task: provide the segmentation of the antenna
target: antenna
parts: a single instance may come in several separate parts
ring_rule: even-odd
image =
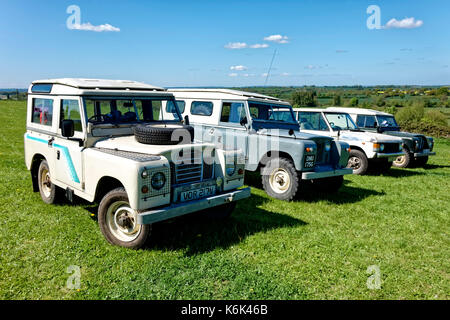
[[[267,84],[268,80],[272,67],[275,56],[277,52],[277,49],[275,49],[270,65],[269,70],[268,70],[264,85],[264,88]]]

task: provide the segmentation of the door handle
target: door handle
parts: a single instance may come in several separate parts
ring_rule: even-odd
[[[211,128],[209,132],[210,135],[214,134],[215,129],[213,128]]]
[[[54,137],[50,138],[48,141],[48,145],[49,147],[52,146],[55,139]]]

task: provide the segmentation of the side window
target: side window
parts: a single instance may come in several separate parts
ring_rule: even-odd
[[[198,101],[194,101],[191,105],[191,113],[192,115],[209,116],[212,114],[213,108],[213,103],[211,102]]]
[[[52,126],[53,112],[53,99],[48,99],[34,98],[33,101],[32,119],[32,123],[35,123],[47,126]]]
[[[365,116],[361,115],[358,115],[357,117],[356,124],[357,126],[362,128],[365,127]]]
[[[365,127],[372,128],[376,127],[375,126],[376,120],[375,116],[366,116]]]
[[[166,112],[169,113],[176,113],[175,110],[174,105],[172,101],[168,101],[166,107]],[[185,109],[185,101],[177,100],[176,103],[181,114],[184,113]]]
[[[236,123],[240,123],[242,119],[246,117],[245,107],[243,103],[236,103],[224,102],[222,106],[222,110],[221,115],[220,122]]]
[[[61,101],[61,116],[60,118],[61,124],[63,120],[73,120],[74,122],[74,127],[75,131],[80,132],[82,132],[82,126],[81,117],[78,100],[65,100],[65,99]]]
[[[320,113],[316,112],[300,112],[299,115],[300,129],[307,130],[313,130],[328,131],[328,128],[325,121]]]

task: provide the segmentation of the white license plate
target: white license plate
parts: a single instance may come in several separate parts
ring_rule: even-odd
[[[181,192],[180,199],[181,202],[189,201],[204,198],[215,194],[216,192],[216,187],[214,186],[208,186],[202,188],[186,191]]]

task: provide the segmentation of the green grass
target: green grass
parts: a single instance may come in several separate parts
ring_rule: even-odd
[[[268,198],[257,183],[253,183],[252,197],[240,203],[231,219],[222,223],[206,223],[194,215],[154,225],[154,236],[146,250],[134,251],[112,246],[105,242],[91,213],[96,207],[85,203],[52,206],[44,204],[37,193],[32,193],[30,176],[24,165],[23,136],[25,129],[25,102],[1,102],[0,108],[0,299],[448,299],[450,291],[449,270],[450,140],[436,140],[437,156],[432,157],[426,169],[392,170],[385,176],[347,176],[343,187],[337,195],[306,194],[303,200],[287,203]],[[372,265],[380,266],[382,283],[380,290],[367,289],[367,268]],[[81,266],[81,287],[79,291],[66,288],[69,265]]]

